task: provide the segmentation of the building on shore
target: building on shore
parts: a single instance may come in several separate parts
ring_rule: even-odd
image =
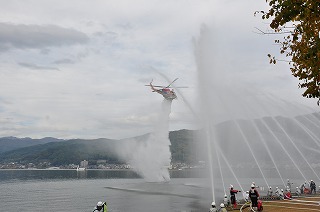
[[[87,168],[88,166],[88,161],[84,160],[80,162],[80,168]]]

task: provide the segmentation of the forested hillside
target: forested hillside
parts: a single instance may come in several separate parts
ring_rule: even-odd
[[[63,139],[58,139],[50,137],[48,137],[40,139],[25,138],[7,137],[3,137],[1,138],[0,139],[0,154],[4,152],[5,152],[21,148],[35,145],[39,144],[43,144],[51,142],[55,142],[64,141]]]
[[[99,139],[89,140],[76,139],[72,140],[66,140],[62,142],[50,142],[43,144],[31,145],[32,141],[29,146],[1,153],[0,158],[0,163],[17,162],[24,164],[32,163],[37,164],[44,162],[48,162],[53,166],[57,166],[69,164],[78,164],[83,160],[87,160],[91,163],[93,163],[97,160],[106,160],[110,163],[123,163],[113,154],[112,150],[116,144],[117,146],[126,145],[125,143],[130,141],[121,140]],[[191,163],[196,161],[195,153],[192,150],[194,147],[196,139],[194,139],[194,131],[186,130],[181,130],[179,131],[174,131],[169,133],[169,138],[171,142],[170,148],[172,155],[172,162]]]

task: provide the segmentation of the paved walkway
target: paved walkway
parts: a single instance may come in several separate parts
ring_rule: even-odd
[[[319,206],[320,200],[320,196],[310,196],[308,197],[303,197],[297,198],[290,200],[285,200],[267,201],[263,201],[263,212],[301,212],[303,211],[308,212],[306,211],[314,212],[318,211],[320,212],[320,204]],[[242,211],[244,212],[249,212],[250,210],[251,209],[247,208]]]

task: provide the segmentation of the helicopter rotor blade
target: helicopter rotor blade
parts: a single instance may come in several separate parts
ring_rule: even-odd
[[[178,78],[177,78],[171,82],[167,87],[166,85],[166,88],[170,87],[177,79],[178,81]]]
[[[165,86],[160,86],[152,85],[153,87],[166,88]],[[144,85],[147,86],[152,86],[150,85]]]

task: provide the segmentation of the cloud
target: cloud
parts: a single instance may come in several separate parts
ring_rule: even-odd
[[[23,62],[17,64],[21,65],[19,66],[25,67],[30,69],[39,70],[58,70],[59,72],[59,69],[55,67],[41,66],[35,64],[27,63],[21,63]]]
[[[77,44],[82,44],[88,42],[89,39],[87,35],[79,31],[73,29],[60,27],[55,25],[32,25],[18,24],[0,23],[0,51],[5,51],[14,48],[22,49],[29,48],[41,49],[42,48],[57,46],[67,46]]]
[[[62,59],[54,61],[54,64],[74,64],[75,62],[75,61],[65,58],[66,59]]]
[[[255,26],[264,29],[267,25],[258,17],[253,16],[254,11],[264,9],[265,1],[259,3],[255,0],[235,1],[200,1],[196,4],[191,1],[180,0],[171,2],[139,0],[133,4],[130,0],[116,1],[98,1],[72,0],[57,4],[53,0],[41,1],[19,1],[19,8],[14,1],[9,1],[0,8],[1,17],[0,28],[0,55],[1,83],[0,97],[1,117],[7,117],[13,120],[1,119],[8,124],[3,126],[9,129],[0,135],[38,137],[53,136],[61,138],[81,137],[86,138],[106,137],[111,138],[123,138],[147,133],[153,130],[154,118],[161,107],[162,96],[151,92],[150,88],[143,86],[153,79],[155,84],[168,84],[159,73],[164,74],[171,80],[179,76],[176,86],[189,86],[189,89],[181,89],[178,100],[172,103],[172,112],[170,116],[170,129],[188,128],[194,117],[187,105],[192,105],[192,109],[197,112],[198,96],[198,75],[193,51],[192,38],[199,38],[201,24],[205,24],[213,31],[212,35],[216,42],[212,47],[217,52],[211,55],[212,60],[217,60],[218,64],[213,65],[222,73],[229,74],[232,78],[245,80],[239,82],[250,88],[256,85],[262,88],[279,92],[285,97],[289,96],[289,89],[299,92],[286,64],[269,65],[266,54],[278,51],[278,47],[272,46],[274,37],[258,35],[252,32]]]

